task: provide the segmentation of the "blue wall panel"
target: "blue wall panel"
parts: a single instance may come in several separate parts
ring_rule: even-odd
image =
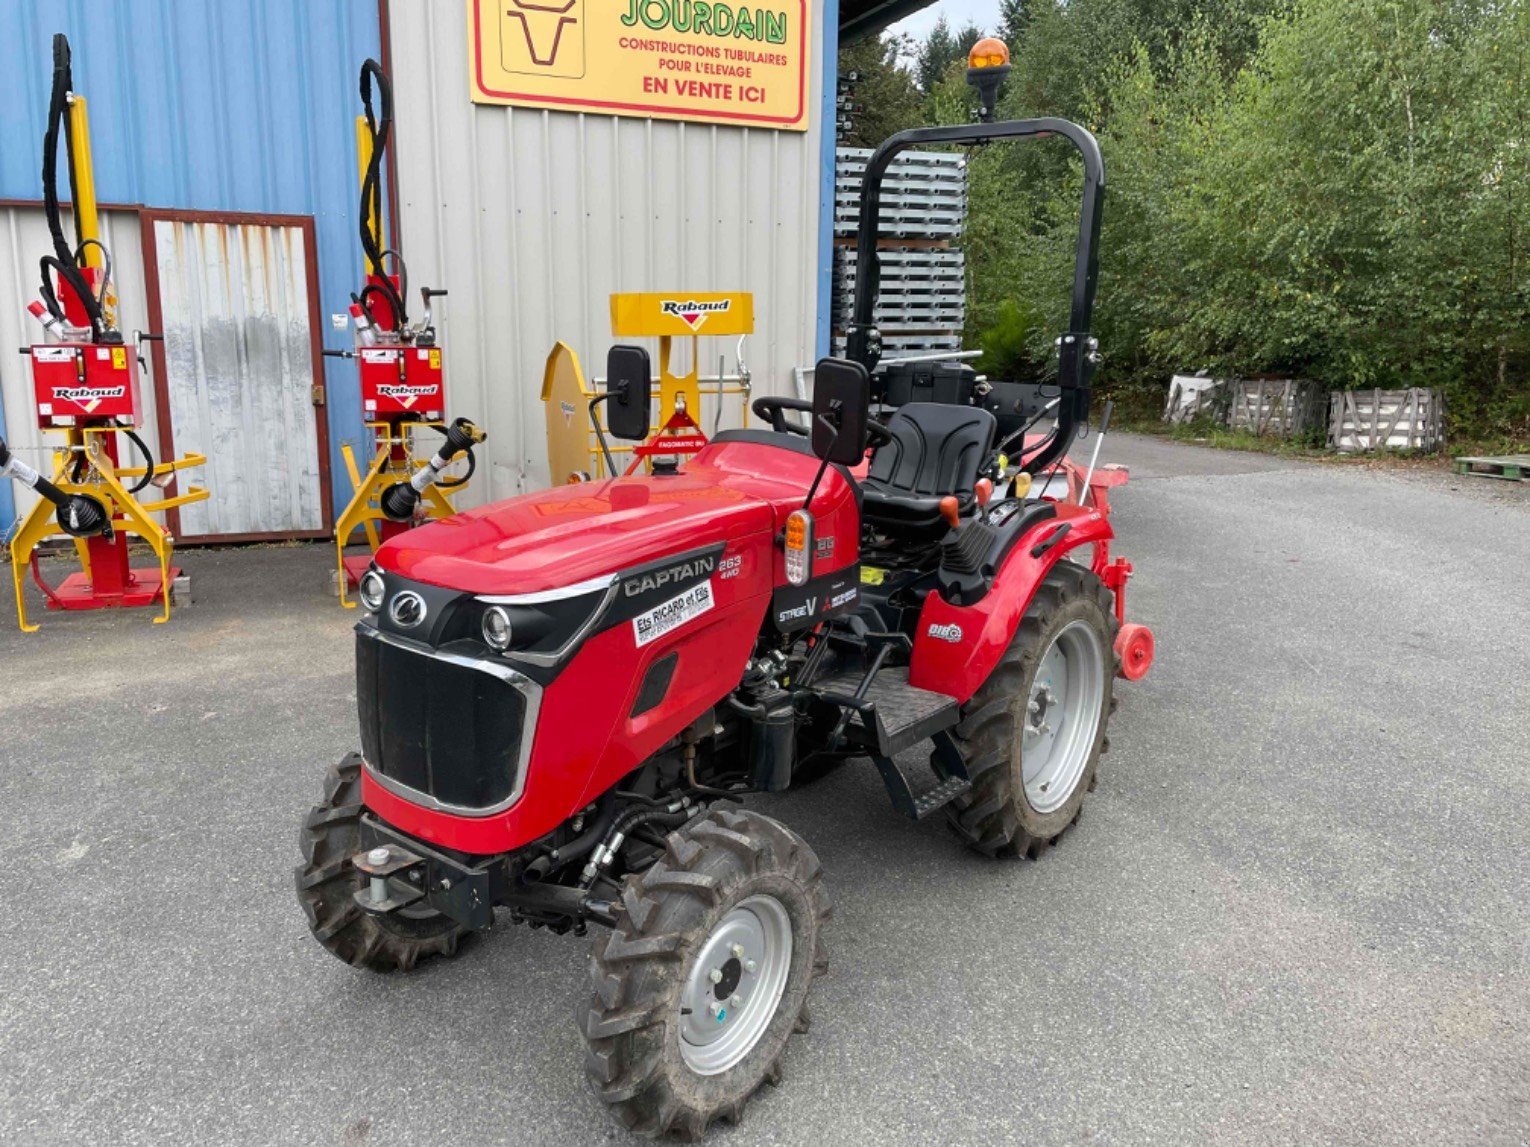
[[[819,359],[830,354],[833,301],[833,223],[835,211],[835,153],[838,137],[837,130],[839,0],[823,0],[820,33],[823,38],[821,107],[819,248],[816,329],[816,352]]]
[[[330,328],[328,315],[344,310],[361,274],[354,118],[360,110],[357,75],[364,58],[381,56],[377,2],[369,0],[0,0],[0,198],[39,199],[42,134],[51,79],[51,37],[62,30],[71,40],[75,84],[88,99],[99,200],[159,207],[314,215],[316,223],[321,315],[326,347],[350,347],[350,334]],[[326,358],[331,464],[337,515],[351,494],[338,448],[346,440],[359,447],[366,441],[354,365]],[[0,502],[0,527],[9,516]]]

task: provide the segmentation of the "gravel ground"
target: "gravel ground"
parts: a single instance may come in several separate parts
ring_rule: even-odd
[[[1158,634],[1158,663],[1145,682],[1122,686],[1110,752],[1079,827],[1039,863],[991,863],[964,852],[935,819],[913,827],[891,812],[873,769],[851,767],[802,792],[757,802],[815,844],[836,901],[830,974],[814,989],[814,1027],[789,1050],[783,1086],[760,1094],[739,1129],[718,1128],[715,1144],[1523,1142],[1530,1138],[1530,599],[1530,508],[1522,490],[1484,481],[1299,463],[1119,435],[1107,440],[1104,457],[1132,464],[1135,482],[1115,497],[1122,551],[1136,564],[1129,609]],[[290,889],[298,825],[328,765],[355,745],[349,619],[324,596],[329,551],[319,546],[187,553],[199,603],[158,627],[142,615],[45,615],[43,632],[25,637],[0,613],[0,800],[8,925],[0,939],[0,1142],[627,1143],[585,1087],[572,1009],[584,986],[585,942],[507,927],[408,977],[375,977],[336,964],[311,941]]]

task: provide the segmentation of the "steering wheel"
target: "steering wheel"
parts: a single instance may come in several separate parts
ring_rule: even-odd
[[[773,430],[779,433],[790,433],[806,437],[812,436],[810,429],[786,417],[786,410],[812,414],[813,404],[810,400],[784,397],[765,396],[754,400],[751,407],[755,415],[770,422]],[[873,449],[892,441],[891,432],[885,424],[876,419],[867,417],[868,443]]]

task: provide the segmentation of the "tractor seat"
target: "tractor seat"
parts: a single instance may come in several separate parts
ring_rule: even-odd
[[[875,449],[863,487],[862,519],[883,533],[913,539],[934,539],[946,530],[939,507],[942,497],[956,496],[962,514],[970,513],[976,497],[974,489],[981,465],[992,450],[997,422],[989,411],[975,407],[934,403],[907,403],[886,422],[893,439]]]

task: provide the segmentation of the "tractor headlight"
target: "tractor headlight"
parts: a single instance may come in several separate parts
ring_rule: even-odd
[[[359,584],[359,596],[364,607],[370,612],[376,612],[381,609],[385,595],[385,583],[381,575],[374,569],[369,569],[363,576]]]
[[[811,513],[804,509],[799,509],[792,512],[786,520],[784,535],[785,570],[788,582],[794,586],[802,586],[810,580],[812,573],[812,557],[814,545],[814,521]]]
[[[513,639],[513,630],[509,612],[499,605],[491,605],[483,612],[481,623],[481,633],[486,644],[497,651],[503,651],[509,648]]]

